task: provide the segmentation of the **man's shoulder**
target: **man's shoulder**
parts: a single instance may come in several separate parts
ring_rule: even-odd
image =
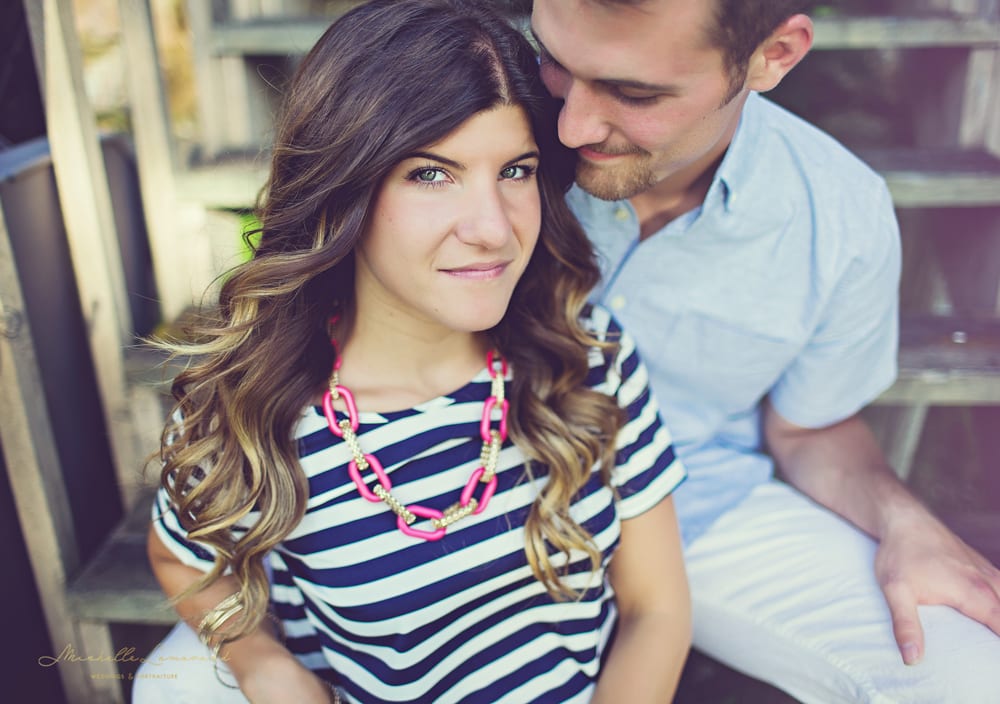
[[[745,108],[755,122],[755,147],[751,145],[750,153],[756,152],[761,157],[764,150],[787,158],[792,167],[810,174],[814,173],[822,180],[862,186],[883,180],[861,157],[825,131],[763,95],[754,95]]]

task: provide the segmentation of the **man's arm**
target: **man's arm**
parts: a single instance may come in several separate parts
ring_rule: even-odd
[[[847,519],[879,542],[874,568],[891,613],[895,637],[905,663],[914,664],[922,658],[924,650],[923,631],[916,612],[918,604],[939,604],[953,607],[1000,634],[1000,571],[935,518],[897,478],[865,422],[857,415],[833,425],[817,429],[803,428],[784,419],[769,403],[764,406],[764,432],[766,445],[783,477],[803,493]]]

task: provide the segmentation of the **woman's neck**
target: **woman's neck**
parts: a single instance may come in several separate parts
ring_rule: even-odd
[[[340,383],[351,390],[361,411],[385,412],[405,409],[452,392],[468,383],[484,365],[489,342],[485,334],[450,331],[430,330],[423,326],[399,324],[392,321],[370,321],[361,316],[340,346],[341,358]]]

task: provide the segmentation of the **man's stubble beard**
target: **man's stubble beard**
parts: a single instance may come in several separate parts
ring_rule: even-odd
[[[599,199],[609,201],[628,199],[647,190],[656,184],[658,180],[644,159],[629,159],[627,163],[608,168],[594,165],[581,160],[577,163],[576,182],[584,191]]]

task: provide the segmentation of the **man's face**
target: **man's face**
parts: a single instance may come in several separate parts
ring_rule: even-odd
[[[592,0],[534,0],[531,28],[541,47],[541,76],[551,94],[565,101],[558,120],[560,141],[579,152],[577,183],[588,192],[607,200],[629,198],[675,176],[682,182],[698,178],[717,161],[731,141],[747,91],[726,102],[730,94],[729,76],[721,49],[711,44],[707,36],[713,20],[710,3],[703,0],[653,0],[638,6],[602,5]]]

